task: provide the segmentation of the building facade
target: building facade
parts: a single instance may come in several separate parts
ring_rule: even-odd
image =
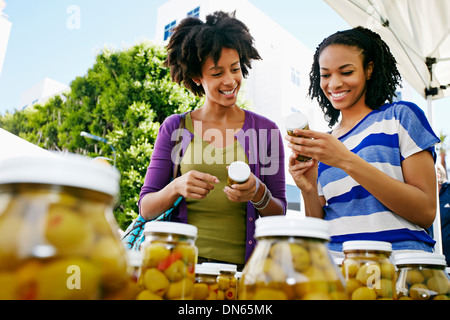
[[[49,99],[57,95],[60,95],[64,98],[62,94],[65,92],[70,90],[70,87],[64,84],[49,78],[44,78],[43,80],[33,86],[22,93],[20,101],[20,107],[22,110],[28,107],[38,104],[44,105]]]

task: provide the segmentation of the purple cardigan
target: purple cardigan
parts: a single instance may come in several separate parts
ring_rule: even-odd
[[[235,136],[244,149],[247,156],[252,173],[262,181],[269,189],[274,197],[282,202],[285,214],[287,207],[285,173],[285,159],[283,143],[280,131],[274,122],[264,117],[252,112],[245,110],[245,121],[242,129]],[[160,127],[151,160],[140,195],[139,203],[146,194],[157,192],[164,188],[173,179],[173,170],[172,151],[175,145],[176,136],[174,132],[178,129],[181,119],[180,115],[176,114],[167,118]],[[259,214],[252,204],[248,202],[247,211],[246,262],[250,256],[256,244],[254,237],[255,227],[255,221],[259,218]],[[172,214],[172,221],[187,223],[187,206],[184,198]],[[193,134],[185,129],[182,135],[182,156],[193,138]]]

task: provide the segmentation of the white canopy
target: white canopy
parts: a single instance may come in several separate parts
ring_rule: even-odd
[[[428,100],[428,118],[432,125],[432,101],[438,99],[450,96],[450,0],[444,0],[323,0],[329,5],[353,27],[362,26],[377,32],[389,46],[398,63],[398,68],[403,78],[421,95]],[[442,254],[442,241],[439,204],[438,206],[436,220],[433,225],[437,252]]]
[[[31,143],[5,130],[0,128],[0,161],[10,157],[21,156],[38,155],[55,157],[55,154],[54,154]]]

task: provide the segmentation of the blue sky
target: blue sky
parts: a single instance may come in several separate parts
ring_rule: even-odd
[[[130,0],[126,1],[108,0],[5,0],[7,5],[4,12],[13,24],[2,73],[0,77],[0,115],[7,110],[12,111],[19,106],[20,97],[23,92],[47,77],[69,85],[77,76],[82,76],[93,65],[96,54],[106,45],[119,49],[125,46],[129,46],[142,39],[153,39],[155,31],[157,8],[168,0]],[[295,36],[312,50],[327,36],[339,30],[348,29],[349,25],[322,0],[249,0],[257,7]],[[441,130],[450,136],[450,98],[434,102],[435,121],[434,126],[438,135]],[[72,5],[80,10],[79,25],[71,29],[67,25],[73,15],[70,11]],[[414,101],[426,111],[426,101],[418,95]]]

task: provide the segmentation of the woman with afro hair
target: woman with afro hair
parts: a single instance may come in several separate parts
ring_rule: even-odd
[[[242,268],[255,246],[254,232],[256,219],[260,216],[285,214],[286,207],[283,141],[279,129],[271,120],[236,106],[237,97],[244,78],[248,75],[252,60],[261,59],[253,44],[254,40],[245,24],[235,18],[233,14],[218,12],[206,17],[206,22],[190,17],[185,19],[176,27],[167,47],[168,55],[165,65],[169,67],[173,81],[184,86],[197,95],[205,99],[202,107],[189,113],[169,116],[161,126],[139,200],[140,214],[146,220],[152,219],[181,199],[172,214],[172,221],[194,225],[199,229],[196,244],[199,250],[199,263],[206,261],[216,261],[237,264]],[[250,178],[243,184],[227,185],[228,167],[234,161],[245,161],[251,168]],[[185,122],[183,133],[180,172],[177,178],[173,179],[175,140],[174,136],[183,117]]]
[[[353,240],[370,240],[391,242],[394,251],[415,250],[432,252],[435,242],[425,231],[434,221],[436,209],[436,177],[434,165],[436,158],[434,146],[440,141],[431,128],[422,110],[413,103],[401,101],[392,103],[401,78],[396,65],[396,61],[387,45],[378,34],[362,27],[352,29],[336,33],[325,39],[317,48],[310,76],[311,80],[309,94],[311,98],[317,100],[332,131],[328,133],[297,130],[303,138],[286,137],[293,152],[289,160],[289,170],[304,198],[307,215],[329,221],[331,234],[330,249],[339,256],[343,242]],[[296,161],[296,154],[312,157],[311,161],[304,163]]]

